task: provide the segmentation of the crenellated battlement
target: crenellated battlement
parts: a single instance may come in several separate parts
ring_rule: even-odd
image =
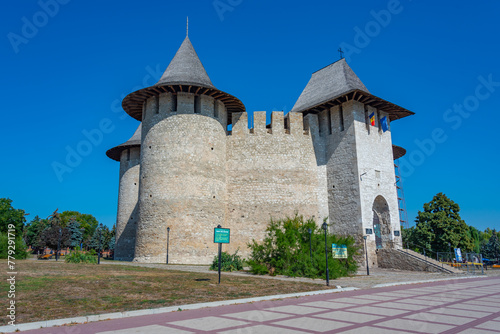
[[[249,129],[248,114],[245,112],[232,114],[233,123],[232,130],[230,134],[234,136],[240,136],[255,135],[260,136],[269,134],[279,136],[283,135],[302,136],[309,136],[309,129],[306,122],[304,122],[303,115],[302,113],[294,113],[290,112],[285,116],[283,111],[273,111],[271,115],[271,123],[266,125],[266,111],[257,111],[253,113],[253,127]]]
[[[272,111],[269,119],[264,111],[256,111],[249,116],[243,103],[237,98],[216,88],[211,81],[187,36],[160,79],[155,85],[138,90],[124,97],[122,106],[129,115],[142,123],[131,140],[108,151],[110,159],[120,160],[120,182],[116,231],[116,259],[140,262],[188,264],[208,264],[213,259],[213,226],[231,227],[231,243],[225,246],[228,253],[241,249],[243,256],[249,256],[248,241],[264,239],[269,220],[298,214],[315,219],[319,224],[325,219],[332,233],[354,236],[357,241],[365,240],[366,261],[375,264],[377,250],[401,245],[398,199],[395,182],[390,121],[409,116],[412,112],[372,95],[343,59],[315,72],[290,112]]]

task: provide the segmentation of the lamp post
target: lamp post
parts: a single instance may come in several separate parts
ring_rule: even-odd
[[[311,264],[312,262],[312,248],[311,243],[312,229],[310,228],[308,229],[309,237],[310,250],[310,254]]]
[[[169,237],[170,227],[167,227],[167,249],[166,260],[166,264],[170,263],[169,262]]]
[[[325,240],[325,251],[326,269],[326,285],[329,286],[329,272],[328,261],[328,257],[327,238],[327,229],[328,225],[325,220],[323,224],[322,225],[323,230],[324,228]]]
[[[101,252],[101,241],[102,225],[103,227],[102,222],[98,227],[98,236],[99,240],[98,257],[98,264],[100,264]]]
[[[369,264],[368,260],[367,245],[367,237],[365,234],[363,237],[365,245],[365,252],[366,262],[367,276],[369,276]]]
[[[62,234],[62,230],[63,229],[59,228],[59,233],[58,244],[56,254],[56,261],[58,261],[58,256],[60,249],[60,245]]]
[[[218,252],[218,283],[220,286],[221,274],[221,259],[222,247],[222,243],[219,243]],[[216,227],[219,229],[222,228],[220,224]]]

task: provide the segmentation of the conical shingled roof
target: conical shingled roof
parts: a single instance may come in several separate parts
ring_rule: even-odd
[[[316,113],[328,108],[353,99],[372,106],[389,113],[391,121],[392,120],[408,116],[414,113],[396,105],[372,95],[343,58],[338,61],[323,68],[313,73],[308,83],[290,112]]]
[[[188,36],[187,35],[183,42],[172,60],[164,73],[156,85],[167,84],[172,84],[193,85],[205,87],[215,88],[210,79],[195,50]]]
[[[141,143],[142,123],[141,122],[133,135],[128,141],[108,150],[106,153],[107,156],[112,159],[116,161],[120,161],[120,157],[123,150],[133,147],[141,147]]]
[[[369,91],[349,66],[344,58],[313,73],[310,80],[292,109],[291,112],[299,112],[305,110],[318,104],[324,102],[331,100],[356,89],[369,93]]]
[[[229,94],[219,90],[213,85],[192,44],[189,38],[186,37],[159,81],[153,86],[136,91],[126,96],[122,102],[123,109],[132,117],[140,121],[142,120],[143,103],[150,97],[159,95],[164,92],[171,93],[183,92],[192,93],[199,95],[207,95],[223,102],[227,108],[229,121],[232,112],[245,112],[245,107],[239,99]]]

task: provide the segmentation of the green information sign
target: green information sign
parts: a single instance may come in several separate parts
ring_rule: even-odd
[[[214,228],[214,243],[230,243],[230,229],[228,228]]]
[[[346,245],[342,245],[332,244],[332,257],[335,258],[347,258],[348,256],[347,249]]]

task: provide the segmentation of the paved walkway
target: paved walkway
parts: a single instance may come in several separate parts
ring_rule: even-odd
[[[244,334],[255,333],[261,334],[300,333],[368,333],[372,334],[413,333],[500,333],[500,276],[478,278],[453,279],[429,283],[411,284],[285,299],[167,313],[111,320],[78,325],[48,328],[22,332],[29,334],[67,333],[76,334],[121,334],[144,333],[150,334],[169,333],[175,334],[204,333]]]

